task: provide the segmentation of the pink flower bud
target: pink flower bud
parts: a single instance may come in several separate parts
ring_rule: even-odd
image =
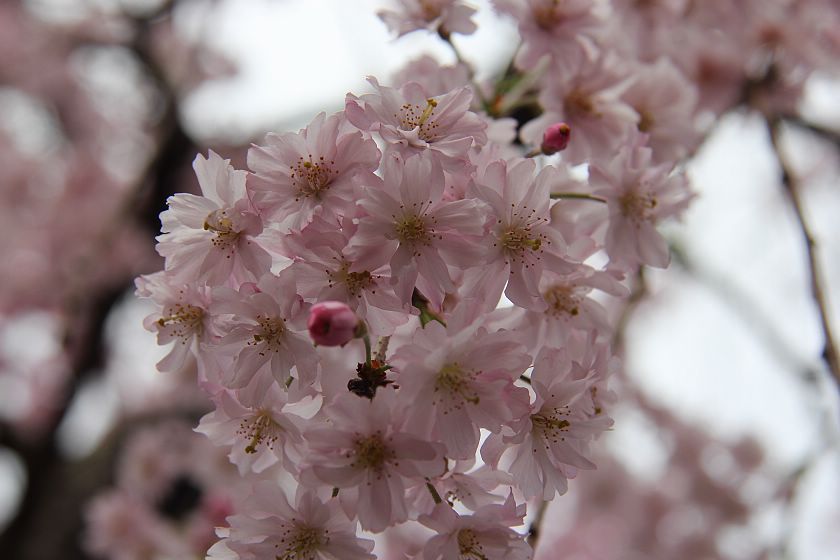
[[[541,147],[542,152],[546,155],[551,155],[563,150],[568,146],[571,130],[568,124],[560,122],[549,126],[544,133],[543,140]]]
[[[308,322],[308,329],[311,337],[317,345],[330,346],[342,346],[354,338],[360,322],[353,310],[344,303],[336,301],[323,301],[312,306]]]

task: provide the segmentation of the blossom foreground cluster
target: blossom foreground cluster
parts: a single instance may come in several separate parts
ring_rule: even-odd
[[[669,247],[656,226],[685,208],[693,196],[677,163],[695,149],[703,134],[698,120],[739,102],[716,73],[756,71],[712,65],[723,40],[669,54],[661,38],[681,15],[694,38],[714,20],[714,7],[688,9],[683,1],[651,3],[529,0],[496,0],[497,11],[517,19],[522,39],[506,86],[471,85],[471,71],[462,64],[444,68],[428,57],[411,63],[390,87],[371,77],[369,93],[348,94],[343,112],[317,115],[303,131],[271,134],[248,151],[247,170],[239,170],[213,151],[193,163],[202,194],[170,197],[158,246],[166,269],[137,280],[138,292],[159,306],[146,323],[171,350],[158,366],[163,372],[196,368],[199,384],[217,406],[197,428],[225,451],[252,488],[239,498],[208,557],[230,559],[375,558],[373,534],[390,558],[531,558],[524,528],[527,501],[553,500],[582,469],[593,469],[589,445],[611,425],[608,378],[617,365],[610,344],[618,319],[606,301],[627,295],[629,282],[642,266],[666,267]],[[398,34],[427,28],[449,42],[452,33],[470,33],[472,10],[458,1],[403,2],[401,10],[384,13],[383,20]],[[769,59],[783,86],[768,103],[788,104],[797,85],[783,80],[816,63],[813,52],[771,48]],[[774,29],[786,21],[787,3],[772,2],[779,12],[750,20]],[[335,337],[317,311],[341,313]],[[786,25],[818,21],[806,9]],[[757,42],[742,52],[759,52],[766,44]]]

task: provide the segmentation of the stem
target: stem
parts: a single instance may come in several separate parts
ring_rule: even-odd
[[[377,345],[377,348],[374,354],[374,359],[381,363],[385,363],[385,359],[390,340],[390,336],[384,336],[379,338]]]
[[[371,344],[370,337],[367,333],[362,336],[365,348],[365,352],[366,366],[371,368],[372,366]]]
[[[539,539],[541,527],[547,508],[549,501],[541,500],[537,510],[536,516],[529,526],[528,534],[526,540],[535,552],[536,550],[537,543]]]
[[[547,59],[543,60],[535,68],[524,74],[519,74],[512,65],[508,70],[512,73],[507,81],[508,86],[503,84],[508,75],[504,76],[500,81],[501,89],[497,88],[490,113],[494,116],[509,116],[517,108],[536,103],[537,115],[542,113],[538,98],[533,93],[533,88],[548,68]]]
[[[412,305],[420,310],[419,319],[423,328],[430,322],[434,320],[446,327],[446,323],[440,315],[429,308],[429,300],[416,288],[415,288],[412,295]]]
[[[438,34],[442,40],[448,44],[453,52],[457,62],[462,65],[467,69],[469,80],[474,92],[482,107],[487,107],[487,102],[483,95],[481,90],[475,80],[475,71],[473,67],[463,56],[452,40],[450,32],[442,27],[438,28]]]
[[[788,369],[798,375],[802,381],[814,385],[818,380],[819,368],[801,359],[785,337],[773,328],[772,322],[760,308],[754,304],[750,295],[723,277],[695,264],[679,244],[671,243],[672,264],[681,269],[688,275],[707,289],[743,321],[744,325],[755,332],[757,340],[761,341],[767,350],[771,353],[782,363],[786,364]]]
[[[551,199],[558,199],[585,200],[589,200],[602,203],[607,203],[607,199],[586,193],[561,192],[563,193],[551,193],[550,196]]]
[[[621,356],[624,350],[627,327],[634,312],[648,294],[648,287],[645,279],[644,266],[641,266],[636,273],[636,281],[631,293],[619,317],[612,339],[611,345],[615,350],[615,354]]]
[[[829,142],[833,143],[838,148],[840,148],[840,131],[835,130],[806,120],[799,116],[795,115],[786,115],[782,117],[784,122],[808,131],[820,137]]]
[[[816,304],[825,341],[822,357],[835,381],[840,387],[840,356],[830,322],[829,315],[829,306],[826,290],[822,280],[822,273],[816,252],[816,240],[806,220],[804,210],[800,196],[800,186],[793,174],[790,166],[783,153],[781,145],[782,123],[781,119],[767,116],[765,120],[774,152],[780,166],[782,174],[782,183],[790,201],[800,229],[805,241],[808,264],[808,271],[811,294]]]
[[[432,496],[433,500],[434,500],[435,504],[441,504],[443,501],[440,495],[436,489],[431,483],[432,482],[427,481],[426,486]]]

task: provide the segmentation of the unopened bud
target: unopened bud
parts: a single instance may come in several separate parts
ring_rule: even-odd
[[[335,301],[323,301],[312,306],[308,322],[308,328],[310,336],[317,345],[328,346],[342,346],[356,337],[360,322],[354,311],[346,303]]]
[[[551,155],[563,150],[568,146],[571,130],[568,124],[562,122],[551,125],[545,130],[541,147],[542,152],[546,155]]]

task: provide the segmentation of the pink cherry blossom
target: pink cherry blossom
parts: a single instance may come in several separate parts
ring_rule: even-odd
[[[177,372],[183,369],[190,355],[196,356],[200,342],[205,338],[205,334],[209,328],[209,317],[207,313],[210,303],[209,289],[189,284],[170,284],[171,279],[167,273],[162,271],[154,274],[138,277],[135,282],[138,296],[150,298],[161,307],[160,311],[149,315],[144,321],[144,325],[147,330],[156,331],[158,344],[165,345],[174,342],[170,351],[157,365],[158,370],[166,372]]]
[[[372,553],[373,541],[356,536],[356,523],[349,520],[342,514],[335,500],[322,502],[313,491],[298,491],[295,507],[291,506],[283,491],[272,482],[266,481],[255,484],[251,495],[243,503],[241,509],[243,513],[228,517],[230,528],[225,537],[208,552],[208,558],[252,560],[267,558],[283,560],[376,560]]]
[[[696,123],[697,90],[668,59],[662,58],[654,64],[641,66],[634,73],[636,77],[632,84],[622,95],[622,99],[630,105],[639,115],[637,126],[639,131],[648,135],[650,146],[653,150],[653,163],[677,160],[685,156],[695,147],[699,137],[699,132]]]
[[[436,478],[431,481],[442,499],[452,503],[459,502],[464,506],[474,511],[484,506],[502,501],[503,497],[496,492],[500,486],[511,486],[515,484],[513,478],[507,473],[493,469],[486,465],[482,465],[476,468],[476,459],[473,457],[466,460],[449,461],[448,470],[441,476]],[[435,507],[434,499],[425,484],[419,484],[410,490],[408,494],[416,509],[421,512],[430,513]]]
[[[381,336],[391,335],[396,327],[405,323],[409,318],[408,306],[400,301],[395,294],[391,285],[390,270],[386,264],[370,269],[359,270],[345,254],[345,249],[358,228],[350,218],[344,217],[339,228],[333,224],[317,219],[301,232],[282,237],[279,251],[296,259],[292,265],[297,277],[300,294],[306,299],[315,301],[334,300],[346,302],[366,324],[371,334]]]
[[[538,310],[545,309],[545,304],[541,298],[538,285],[543,270],[562,272],[573,270],[573,265],[564,259],[566,244],[562,237],[550,224],[550,192],[557,177],[555,168],[547,166],[534,176],[535,164],[533,160],[520,159],[509,163],[498,161],[488,166],[484,174],[476,179],[473,194],[489,205],[492,217],[491,234],[485,238],[487,250],[487,266],[473,272],[472,287],[488,305],[494,307],[503,290],[508,298],[517,305]]]
[[[533,69],[544,55],[551,55],[552,60],[563,65],[564,70],[569,68],[569,61],[576,61],[584,57],[589,58],[595,51],[598,38],[604,27],[603,10],[599,9],[597,0],[565,0],[561,2],[554,0],[493,0],[494,5],[498,11],[511,15],[517,20],[523,43],[515,59],[516,66],[528,70]]]
[[[541,116],[526,124],[521,131],[522,139],[533,145],[540,145],[545,128],[559,121],[565,121],[574,132],[574,139],[563,153],[563,159],[575,165],[593,158],[608,157],[622,142],[628,129],[638,123],[638,115],[620,96],[630,83],[624,70],[625,66],[618,58],[610,54],[601,54],[593,63],[581,63],[575,71],[551,73],[545,77],[547,82],[540,95],[539,101],[546,111]]]
[[[505,332],[488,332],[477,323],[463,327],[450,319],[450,327],[446,328],[434,321],[416,332],[410,344],[402,346],[390,360],[399,371],[396,379],[400,387],[399,396],[410,395],[403,401],[412,429],[423,436],[442,441],[446,447],[448,456],[463,459],[474,457],[479,441],[479,427],[498,433],[504,424],[527,411],[527,391],[513,386],[513,382],[531,365],[531,357]]]
[[[432,96],[417,83],[411,81],[398,89],[381,86],[375,78],[369,76],[368,80],[377,92],[359,97],[348,93],[345,108],[347,119],[361,130],[378,132],[391,150],[395,150],[407,158],[412,155],[428,151],[449,171],[459,172],[469,165],[467,153],[473,145],[482,146],[486,141],[486,124],[479,116],[469,110],[473,96],[471,88],[466,86],[438,96]]]
[[[253,395],[263,395],[274,382],[283,387],[291,383],[291,369],[295,368],[297,375],[296,380],[301,388],[311,385],[317,372],[317,353],[305,332],[308,307],[297,293],[293,271],[286,269],[277,276],[270,274],[263,276],[257,285],[258,291],[248,290],[238,292],[222,287],[214,291],[211,309],[221,336],[216,345],[217,352],[234,355],[232,367],[223,373],[223,379],[229,388],[242,389],[251,385],[249,392]]]
[[[483,506],[470,515],[462,515],[458,513],[447,504],[438,504],[430,515],[421,516],[419,520],[425,525],[438,533],[427,542],[422,555],[422,560],[443,560],[472,558],[486,560],[531,560],[533,552],[522,536],[510,527],[522,524],[526,506],[517,506],[511,493],[503,505],[494,504]]]
[[[400,36],[416,30],[425,29],[447,35],[451,33],[470,34],[476,30],[476,25],[470,20],[476,10],[458,0],[399,0],[399,10],[382,10],[378,12],[379,17],[383,20],[390,30]]]
[[[203,195],[178,194],[168,199],[169,209],[161,214],[162,234],[158,238],[157,250],[165,259],[165,269],[177,282],[205,282],[211,285],[222,285],[231,277],[240,281],[255,280],[270,266],[270,255],[254,240],[262,231],[262,223],[247,197],[245,189],[246,172],[234,170],[229,162],[210,150],[208,160],[198,155],[193,164]]]
[[[526,498],[540,496],[545,500],[553,499],[556,493],[564,494],[568,487],[567,479],[575,477],[579,469],[592,469],[596,467],[587,456],[590,441],[613,424],[601,408],[594,404],[592,388],[607,375],[603,370],[608,366],[604,358],[586,357],[580,363],[571,361],[561,350],[543,349],[537,359],[532,377],[532,383],[537,398],[531,406],[531,411],[509,433],[491,434],[482,446],[481,455],[490,466],[505,468],[513,476]]]
[[[662,268],[668,265],[670,258],[667,242],[656,229],[656,224],[665,218],[680,214],[693,197],[683,172],[674,171],[671,164],[652,165],[652,149],[646,146],[646,135],[633,134],[615,157],[607,163],[591,165],[589,178],[593,194],[605,198],[609,209],[609,225],[606,236],[606,249],[613,266],[633,268],[641,264]]]
[[[394,154],[387,162],[384,171],[385,188],[366,188],[364,197],[358,203],[366,214],[358,220],[358,229],[345,252],[354,262],[349,272],[373,270],[386,263],[390,263],[392,283],[401,302],[410,302],[413,290],[417,287],[437,305],[442,300],[444,293],[455,291],[448,265],[463,267],[479,263],[478,237],[484,232],[483,206],[476,200],[443,201],[444,174],[431,158],[415,156],[404,161]]]
[[[239,468],[240,476],[251,470],[258,473],[279,462],[286,470],[295,471],[296,460],[300,458],[294,448],[302,444],[301,429],[304,420],[296,415],[282,411],[287,399],[285,391],[274,385],[267,393],[261,404],[256,406],[244,406],[238,400],[235,393],[222,389],[213,399],[217,409],[201,418],[196,431],[204,434],[218,447],[230,447],[229,459]]]
[[[409,515],[406,500],[406,490],[409,485],[443,473],[445,466],[443,446],[408,434],[403,413],[391,392],[380,390],[373,399],[361,398],[348,393],[341,395],[325,409],[329,424],[324,427],[315,427],[304,433],[310,450],[304,474],[304,482],[325,484],[339,489],[339,498],[348,515],[357,515],[363,529],[379,532],[392,525],[406,521]]]
[[[517,332],[517,339],[523,342],[529,350],[535,352],[545,346],[560,347],[567,343],[571,335],[575,332],[588,333],[594,331],[607,335],[612,329],[607,313],[602,304],[592,297],[593,290],[599,290],[610,295],[620,297],[628,295],[628,290],[613,273],[594,269],[581,263],[575,270],[567,274],[545,273],[540,280],[540,294],[547,307],[542,312],[518,308],[510,310],[510,316],[502,325]]]
[[[439,96],[470,84],[470,69],[462,62],[451,66],[442,66],[436,59],[429,55],[423,55],[404,65],[392,78],[392,83],[397,87],[401,87],[411,82],[416,82],[422,86],[425,92],[432,96]]]
[[[248,189],[264,217],[270,218],[281,231],[300,230],[312,221],[314,215],[320,215],[325,221],[352,212],[357,186],[360,182],[370,182],[379,162],[380,155],[375,143],[348,125],[342,113],[327,117],[321,112],[308,126],[297,133],[270,134],[265,137],[265,146],[253,145],[248,153],[248,165],[255,174],[248,176]]]

